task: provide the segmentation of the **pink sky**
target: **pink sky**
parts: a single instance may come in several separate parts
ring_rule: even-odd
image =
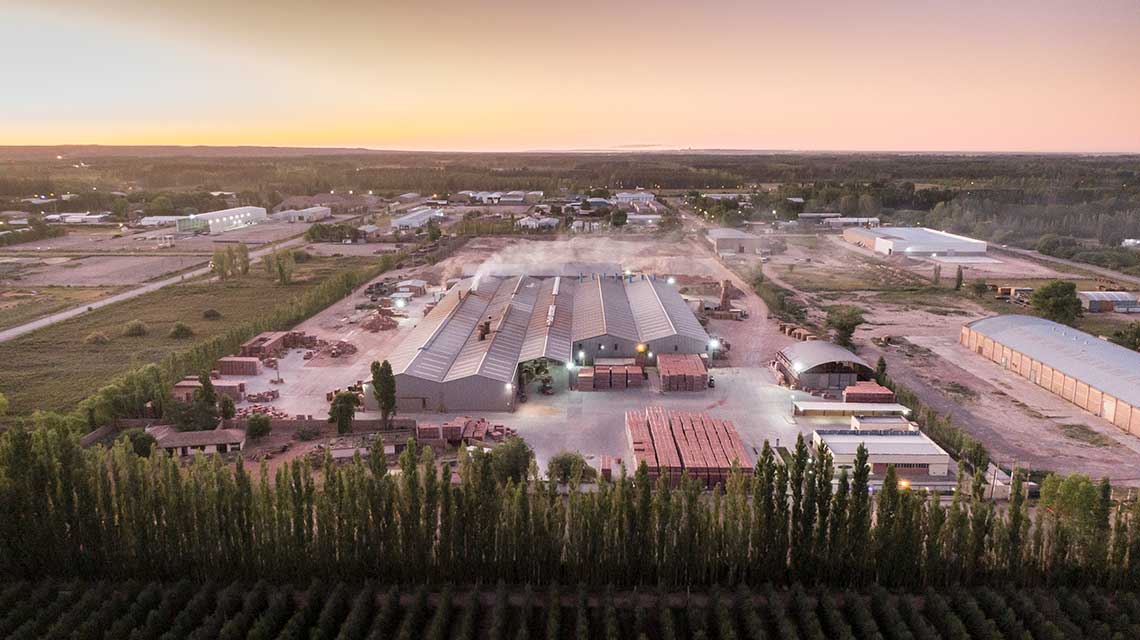
[[[641,145],[681,148],[984,151],[1140,151],[1140,1],[1074,2],[1006,0],[997,3],[883,0],[878,2],[601,2],[403,0],[318,3],[208,0],[180,3],[109,0],[98,3],[57,0],[6,9],[0,37],[11,54],[0,59],[6,99],[0,102],[0,144],[252,144],[458,150],[591,149]]]

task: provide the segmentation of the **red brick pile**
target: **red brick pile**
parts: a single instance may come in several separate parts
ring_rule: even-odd
[[[259,358],[253,357],[230,356],[221,358],[217,362],[217,369],[221,375],[254,376],[261,374],[262,369],[262,363]]]
[[[666,410],[660,407],[648,407],[643,411],[637,410],[626,412],[626,429],[635,468],[644,460],[649,468],[651,481],[655,483],[660,476],[666,478],[671,486],[678,486],[682,471],[708,488],[726,482],[734,461],[738,462],[743,473],[751,473],[751,464],[743,444],[732,422],[712,418],[709,414]]]
[[[858,381],[853,385],[846,388],[843,393],[843,398],[844,402],[853,403],[895,403],[895,394],[889,389],[880,385],[874,381]]]
[[[660,374],[662,391],[701,391],[708,388],[708,372],[701,357],[695,354],[660,354],[657,359],[658,369]]]
[[[581,367],[578,372],[578,383],[577,388],[582,391],[613,389],[638,388],[642,386],[644,375],[642,367],[631,365],[600,365],[593,367]]]

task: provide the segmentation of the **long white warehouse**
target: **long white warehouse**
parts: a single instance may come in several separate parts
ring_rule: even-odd
[[[987,242],[941,231],[918,227],[891,227],[863,228],[848,228],[844,233],[844,239],[851,243],[868,248],[885,255],[930,256],[984,255],[987,251]]]

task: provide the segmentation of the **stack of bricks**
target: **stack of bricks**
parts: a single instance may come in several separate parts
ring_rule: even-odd
[[[663,354],[658,356],[658,369],[660,374],[662,391],[700,391],[708,388],[708,373],[703,361],[699,355],[693,354]]]
[[[895,394],[889,389],[880,385],[874,381],[859,381],[852,385],[847,387],[843,392],[843,396],[844,402],[853,403],[895,403]]]
[[[679,484],[683,472],[706,488],[726,483],[735,462],[743,473],[751,473],[751,465],[742,442],[731,422],[712,418],[708,414],[665,410],[659,407],[650,407],[643,411],[630,411],[626,413],[627,435],[635,467],[644,461],[649,469],[651,483],[663,476],[674,487]]]
[[[577,389],[581,391],[612,389],[641,388],[644,376],[642,367],[629,365],[599,365],[595,367],[582,367],[577,370]]]
[[[248,357],[233,356],[220,358],[217,362],[217,369],[221,375],[248,376],[255,376],[260,374],[262,369],[262,364],[260,359],[255,357]]]

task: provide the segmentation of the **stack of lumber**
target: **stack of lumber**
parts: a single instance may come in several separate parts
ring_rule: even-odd
[[[859,381],[843,390],[843,401],[849,403],[867,403],[886,404],[895,402],[895,394],[889,389],[880,385],[874,381]]]
[[[744,473],[751,473],[751,464],[742,442],[732,422],[713,418],[705,413],[667,411],[660,407],[648,407],[643,411],[637,410],[626,412],[627,436],[635,467],[645,462],[649,469],[651,483],[663,477],[673,486],[678,486],[683,471],[705,487],[726,483],[735,461]]]
[[[662,391],[702,391],[708,387],[708,373],[702,358],[695,354],[660,354],[658,358],[658,367],[660,375]]]

